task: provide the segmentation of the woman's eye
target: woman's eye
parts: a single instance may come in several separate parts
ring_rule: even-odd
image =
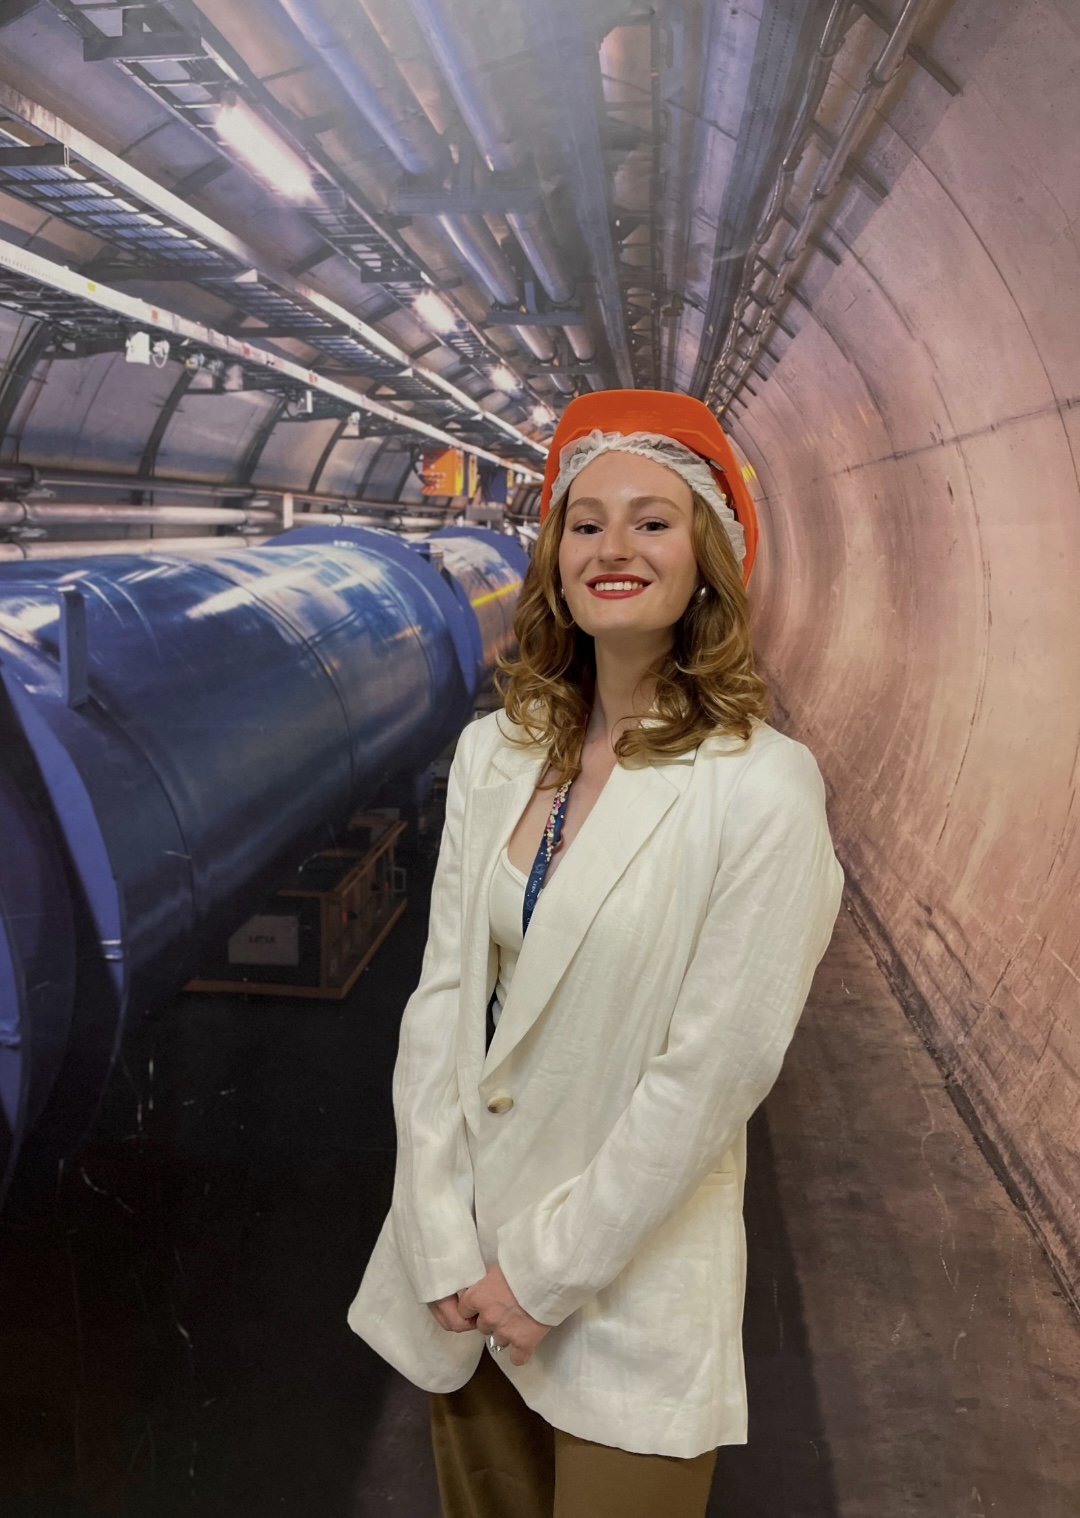
[[[569,530],[574,533],[591,532],[600,530],[597,524],[585,522],[576,525]],[[662,519],[651,519],[641,524],[641,525],[648,528],[654,527],[667,528],[669,524]]]

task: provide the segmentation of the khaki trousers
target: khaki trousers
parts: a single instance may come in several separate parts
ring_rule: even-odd
[[[554,1428],[528,1406],[485,1348],[476,1372],[465,1386],[449,1394],[430,1394],[432,1440],[444,1518],[704,1518],[717,1455],[715,1448],[691,1459],[631,1452],[589,1441]]]

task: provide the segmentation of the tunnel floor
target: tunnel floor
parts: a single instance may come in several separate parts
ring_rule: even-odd
[[[409,860],[410,908],[344,1004],[184,995],[131,1032],[90,1141],[47,1193],[18,1192],[0,1221],[0,1512],[7,1518],[225,1518],[358,1518],[386,1514],[439,1518],[424,1396],[349,1332],[344,1316],[389,1201],[394,1156],[389,1084],[401,1008],[420,974],[437,826]],[[1080,1503],[1080,1328],[1033,1237],[951,1104],[940,1073],[894,1000],[845,903],[779,1084],[752,1122],[746,1205],[750,1260],[745,1338],[751,1442],[720,1450],[709,1518],[982,1518],[1075,1518]]]

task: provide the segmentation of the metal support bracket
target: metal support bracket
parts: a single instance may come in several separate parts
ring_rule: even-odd
[[[517,177],[485,172],[477,184],[477,155],[471,142],[467,138],[459,147],[459,154],[448,185],[418,176],[407,176],[400,181],[391,198],[390,210],[400,215],[491,214],[527,214],[541,210],[541,200],[537,184],[522,183]]]
[[[391,209],[398,215],[493,214],[526,214],[539,210],[541,202],[537,190],[517,185],[502,187],[489,185],[467,191],[421,188],[410,189],[399,188],[392,197]]]
[[[81,591],[73,586],[14,580],[0,586],[0,594],[22,595],[28,591],[59,599],[60,616],[57,636],[62,696],[66,705],[74,710],[88,701],[88,671],[85,599]]]
[[[528,274],[523,281],[524,301],[518,307],[497,305],[490,306],[480,325],[491,326],[518,326],[563,327],[585,321],[584,312],[577,301],[556,305],[550,303],[534,277]]]
[[[455,171],[454,181],[448,188],[417,177],[403,179],[392,194],[389,209],[399,215],[413,215],[480,214],[525,215],[541,210],[542,203],[538,187],[534,184],[524,183],[518,178],[487,174],[478,186],[471,177]]]
[[[962,87],[926,50],[916,43],[910,43],[907,48],[907,54],[917,65],[951,95],[956,96],[962,92]],[[887,34],[892,32],[894,24],[880,7],[869,0],[855,0],[859,7],[876,26]]]
[[[548,327],[562,327],[583,323],[585,319],[581,306],[575,304],[570,306],[549,308],[542,311],[523,311],[517,308],[496,306],[490,307],[482,319],[481,326]]]

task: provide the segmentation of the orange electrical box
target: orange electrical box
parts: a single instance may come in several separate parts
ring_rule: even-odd
[[[462,494],[464,489],[465,459],[462,451],[454,448],[426,450],[422,456],[421,473],[423,482],[422,494],[426,496],[457,496]]]

